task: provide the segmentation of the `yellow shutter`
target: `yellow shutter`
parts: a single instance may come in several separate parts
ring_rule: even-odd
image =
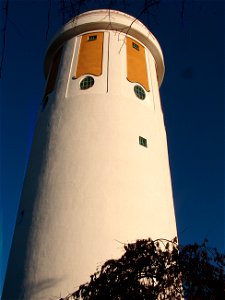
[[[62,52],[62,46],[56,53],[53,58],[53,59],[50,71],[48,78],[48,79],[44,96],[44,98],[54,90],[56,80],[58,72],[58,70],[61,58]]]
[[[77,67],[75,77],[77,78],[85,74],[90,74],[98,76],[102,74],[102,67],[103,45],[103,32],[91,32],[93,33],[84,34],[81,38]]]
[[[147,73],[147,69],[145,53],[145,48],[139,43],[135,40],[131,39],[130,37],[126,37],[127,60],[127,79],[131,82],[140,83],[148,92],[149,90],[148,77]]]

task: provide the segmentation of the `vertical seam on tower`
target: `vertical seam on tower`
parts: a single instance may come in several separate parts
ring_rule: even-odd
[[[74,58],[77,45],[77,36],[74,40],[73,50],[71,62],[69,71],[67,83],[65,96],[67,99],[68,95],[68,91],[70,84],[73,71],[74,63]]]
[[[150,55],[147,51],[146,54],[146,58],[147,66],[149,81],[150,85],[149,89],[150,88],[149,94],[150,93],[152,94],[152,98],[154,110],[155,112],[155,106],[154,91],[153,85],[152,72],[153,74],[152,69],[152,55],[150,51]],[[150,98],[150,95],[149,96]]]
[[[109,54],[110,40],[110,32],[108,32],[108,44],[107,59],[107,94],[109,90]]]
[[[154,98],[155,94],[155,89],[153,87],[152,77],[151,77],[152,91],[152,97],[154,108],[154,112],[155,110],[155,96]],[[151,69],[150,67],[151,70],[152,66],[153,65],[150,64]],[[151,63],[151,61],[149,62]],[[159,87],[158,86],[158,88],[159,88]]]
[[[150,92],[152,93],[152,97],[154,110],[155,112],[155,106],[154,91],[153,87],[152,74],[152,58],[149,54],[149,52],[147,56],[148,64],[148,68],[149,76],[151,87]]]

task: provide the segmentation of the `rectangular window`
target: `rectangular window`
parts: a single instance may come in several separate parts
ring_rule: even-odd
[[[134,40],[129,37],[126,37],[126,41],[127,63],[127,80],[134,83],[138,83],[144,87],[146,91],[149,91],[149,85],[148,74],[145,47],[138,42]]]
[[[102,73],[103,48],[104,33],[102,32],[93,32],[86,34],[82,35],[80,43],[77,66],[75,76],[75,78],[78,78],[83,75],[87,74],[91,74],[96,76],[100,76]]]
[[[139,136],[139,144],[145,147],[147,147],[147,139],[143,138],[144,137]]]
[[[137,44],[133,42],[132,44],[133,48],[139,51],[139,45],[137,45]]]
[[[92,35],[88,37],[88,41],[92,41],[97,40],[97,35]]]
[[[59,48],[53,58],[52,63],[48,77],[47,83],[43,99],[45,99],[45,106],[47,103],[46,101],[49,100],[45,97],[47,96],[54,90],[56,82],[59,66],[61,60],[62,52],[62,46],[60,49]]]

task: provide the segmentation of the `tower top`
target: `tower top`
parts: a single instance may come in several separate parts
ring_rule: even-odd
[[[88,11],[77,16],[64,25],[56,35],[51,42],[46,53],[45,61],[44,66],[44,71],[46,78],[48,73],[54,53],[65,41],[73,37],[89,31],[98,30],[112,30],[121,32],[121,33],[129,35],[135,38],[144,44],[151,52],[155,60],[157,67],[158,81],[160,86],[163,80],[165,67],[164,66],[164,61],[162,51],[160,46],[157,40],[152,33],[148,30],[146,26],[137,19],[129,15],[119,11],[106,9],[96,10]]]

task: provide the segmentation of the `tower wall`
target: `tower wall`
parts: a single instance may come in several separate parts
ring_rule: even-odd
[[[130,28],[133,17],[114,11],[99,10],[82,14],[66,25],[51,43],[46,56],[45,69],[47,80],[43,103],[36,128],[26,176],[23,189],[3,293],[3,299],[48,299],[55,297],[64,297],[89,279],[90,275],[107,259],[120,257],[123,250],[123,244],[144,238],[173,238],[176,234],[176,229],[165,131],[159,93],[159,85],[163,79],[164,68],[161,50],[156,40],[143,24],[136,20]],[[90,75],[94,80],[93,86],[83,90],[82,80]],[[135,86],[141,87],[145,94],[145,99],[138,98],[133,90]],[[100,63],[94,59],[98,52],[100,43],[102,48]],[[90,37],[90,51],[81,44]],[[139,66],[146,66],[146,72],[139,72]],[[102,44],[97,38],[102,36]],[[127,49],[128,42],[133,46]],[[86,63],[81,62],[86,59]]]

